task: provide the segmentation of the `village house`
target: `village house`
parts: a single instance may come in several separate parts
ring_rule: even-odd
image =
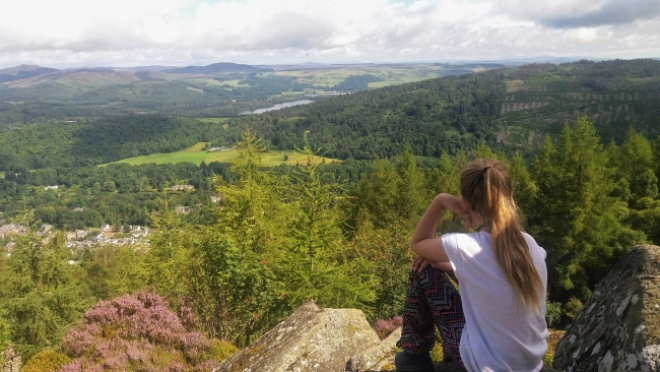
[[[22,225],[16,224],[6,224],[8,225],[4,225],[0,226],[0,237],[4,238],[10,235],[16,234],[17,235],[23,235],[27,233],[28,229],[27,227]]]
[[[56,190],[60,187],[58,185],[55,185],[51,186],[47,186],[43,189],[46,191],[52,190]]]

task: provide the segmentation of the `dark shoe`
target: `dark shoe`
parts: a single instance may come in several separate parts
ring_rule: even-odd
[[[404,372],[434,372],[433,364],[429,352],[421,355],[417,355],[404,351],[396,353],[394,362],[396,367],[397,371]]]

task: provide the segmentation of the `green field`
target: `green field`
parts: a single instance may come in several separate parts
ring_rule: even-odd
[[[208,164],[215,161],[220,162],[229,162],[238,156],[238,151],[235,149],[230,149],[226,151],[221,151],[209,152],[202,150],[207,143],[199,142],[193,146],[177,152],[155,154],[124,159],[113,163],[123,163],[132,165],[147,164],[153,163],[158,164],[162,164],[188,162],[198,165],[203,161]],[[297,153],[293,150],[285,151],[269,151],[262,154],[262,164],[265,166],[276,166],[287,163],[290,165],[303,164],[307,163],[308,157],[307,155]],[[338,160],[336,159],[314,156],[312,161],[318,161],[333,162]],[[288,156],[288,161],[284,160],[285,155]]]

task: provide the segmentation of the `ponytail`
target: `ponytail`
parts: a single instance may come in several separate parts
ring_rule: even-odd
[[[533,312],[540,312],[539,304],[544,295],[542,291],[543,285],[539,274],[534,265],[528,245],[523,235],[516,207],[513,198],[513,191],[510,173],[505,165],[498,161],[487,159],[477,159],[466,165],[461,174],[460,181],[461,193],[472,209],[484,217],[491,233],[495,257],[505,277],[512,287],[516,295],[518,304],[522,303],[524,307]]]

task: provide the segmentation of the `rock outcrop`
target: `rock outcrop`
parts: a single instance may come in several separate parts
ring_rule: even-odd
[[[217,372],[267,372],[296,371],[337,372],[344,371],[348,359],[358,352],[379,344],[380,340],[369,324],[361,311],[354,309],[321,309],[310,301],[299,308],[288,318],[272,329],[247,348],[242,350],[225,360],[212,371]]]
[[[605,372],[625,370],[652,371],[660,371],[660,247],[652,246],[640,246],[633,249],[621,258],[619,262],[605,278],[598,284],[591,297],[557,346],[553,366],[568,372],[587,371],[601,371]]]
[[[366,370],[379,370],[391,368],[393,367],[394,356],[397,350],[396,344],[401,336],[401,328],[399,327],[378,344],[356,354],[351,357],[346,364],[345,372],[360,372]]]
[[[13,347],[10,344],[3,353],[3,362],[1,372],[19,372],[22,365],[21,356],[15,354]]]

